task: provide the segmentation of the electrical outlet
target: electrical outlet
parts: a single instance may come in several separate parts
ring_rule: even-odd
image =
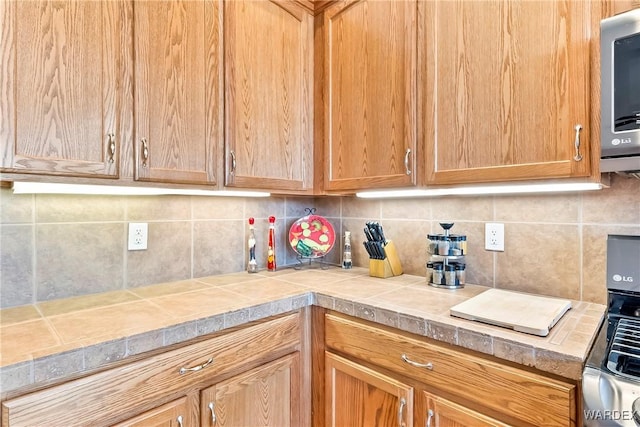
[[[129,223],[128,242],[128,250],[132,251],[135,250],[147,250],[148,227],[148,223]]]
[[[500,223],[485,223],[485,249],[491,251],[504,251],[504,224]]]

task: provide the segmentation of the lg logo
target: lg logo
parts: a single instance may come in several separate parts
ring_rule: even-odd
[[[617,274],[616,274],[612,277],[615,282],[624,282],[633,283],[633,277],[631,276],[624,276]]]
[[[611,144],[614,146],[617,146],[621,144],[630,144],[631,142],[631,138],[624,138],[618,139],[620,138],[615,138],[611,140]]]

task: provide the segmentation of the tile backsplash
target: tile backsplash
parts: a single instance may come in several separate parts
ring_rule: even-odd
[[[606,234],[640,235],[640,181],[613,175],[611,187],[597,192],[552,195],[460,197],[425,199],[366,200],[349,197],[273,197],[265,199],[217,198],[190,196],[97,196],[15,195],[8,189],[0,189],[0,307],[4,308],[45,301],[198,277],[242,271],[245,267],[247,247],[248,217],[256,217],[257,256],[261,269],[266,264],[267,216],[276,215],[278,266],[293,265],[298,261],[286,242],[289,226],[311,207],[331,221],[339,236],[346,230],[352,230],[353,261],[356,266],[366,266],[368,261],[362,244],[364,221],[380,220],[388,237],[396,242],[405,273],[425,276],[426,234],[441,232],[439,222],[454,222],[454,233],[468,235],[467,282],[600,303],[605,303]],[[149,226],[148,250],[127,252],[127,222],[147,222]],[[505,224],[505,252],[484,251],[484,222],[501,222]],[[338,265],[341,257],[340,237],[327,261]]]

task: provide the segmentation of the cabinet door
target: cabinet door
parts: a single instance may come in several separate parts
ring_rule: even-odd
[[[197,396],[186,396],[173,401],[157,408],[152,409],[121,423],[115,425],[114,427],[189,427],[198,425]]]
[[[560,2],[554,1],[483,0],[470,2],[458,1],[424,2],[423,25],[420,67],[425,79],[423,88],[425,92],[424,129],[426,141],[427,182],[443,184],[586,176],[591,172],[589,135],[599,134],[590,130],[590,69],[589,54],[592,22],[590,2]],[[576,129],[579,125],[579,157],[576,150]]]
[[[327,424],[332,427],[342,426],[346,427],[413,426],[413,388],[399,381],[339,356],[326,352],[325,359],[326,381],[325,379],[326,413]]]
[[[225,144],[226,172],[225,184],[229,186],[278,190],[303,190],[312,187],[313,169],[313,110],[312,86],[313,70],[313,16],[295,1],[264,1],[247,0],[225,2],[226,140]]]
[[[247,426],[294,427],[300,425],[301,421],[300,406],[301,391],[300,380],[300,358],[299,353],[294,353],[285,357],[246,372],[206,389],[201,392],[201,425],[215,427],[238,427]]]
[[[51,175],[105,177],[117,177],[119,173],[119,153],[124,137],[124,123],[132,110],[125,105],[123,90],[123,72],[131,36],[130,21],[130,6],[120,1],[44,1],[0,1],[0,150],[2,171]]]
[[[221,50],[222,12],[219,0],[180,1],[175,0],[137,1],[134,6],[135,52],[135,176],[136,180],[176,183],[216,184],[216,174],[217,142],[221,140],[222,106],[221,92],[222,70]]]
[[[424,425],[428,427],[465,427],[469,426],[480,427],[508,427],[509,425],[447,400],[430,393],[424,392],[422,398],[427,402],[426,419]]]
[[[417,1],[390,1],[356,0],[339,2],[324,12],[325,60],[324,125],[325,141],[325,190],[351,190],[416,185],[416,115]]]

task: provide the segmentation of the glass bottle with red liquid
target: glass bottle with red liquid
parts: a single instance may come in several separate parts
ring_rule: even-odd
[[[267,260],[267,271],[276,271],[276,255],[275,250],[276,252],[275,243],[275,220],[276,220],[274,216],[270,216],[269,219],[268,245]]]

